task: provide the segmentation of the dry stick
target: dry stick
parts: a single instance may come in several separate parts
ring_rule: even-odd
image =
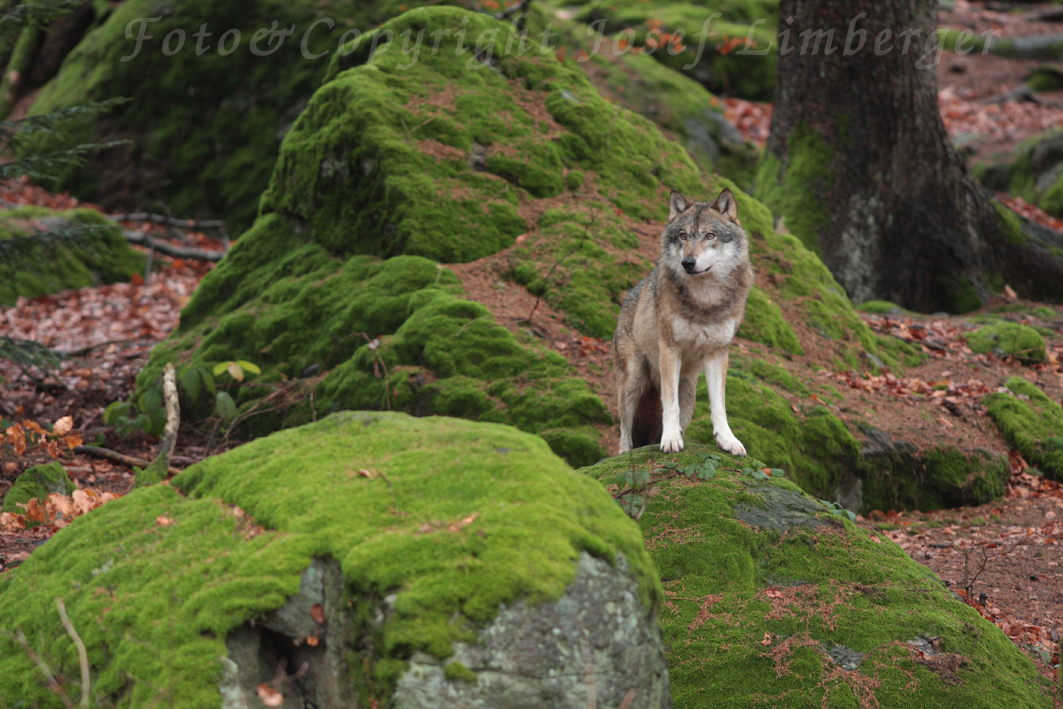
[[[45,677],[50,689],[59,695],[66,709],[74,709],[74,706],[61,685],[56,679],[48,666],[30,647],[22,630],[18,628],[15,635],[16,640]]]
[[[82,680],[81,687],[81,709],[88,709],[90,698],[90,669],[85,646],[68,617],[64,603],[61,598],[56,598],[55,601],[60,617],[65,629],[77,648]]]
[[[606,147],[607,151],[610,147],[611,139],[613,132],[615,122],[621,108],[618,104],[610,123],[607,135],[606,143]]]
[[[143,212],[109,215],[113,221],[129,221],[150,222],[185,229],[209,229],[224,230],[225,226],[222,220],[205,220],[179,219],[167,216]]]
[[[180,411],[175,369],[172,363],[167,363],[164,371],[162,387],[166,414],[166,421],[158,454],[155,460],[160,467],[169,468],[169,462],[175,448],[180,421]]]
[[[626,694],[622,701],[618,707],[618,709],[627,709],[631,706],[639,691],[635,688],[631,688]]]
[[[155,239],[144,233],[131,230],[123,230],[124,237],[131,243],[147,246],[152,249],[173,257],[178,258],[201,260],[212,262],[219,262],[224,256],[225,252],[176,246]]]
[[[113,462],[128,466],[134,466],[142,468],[146,468],[151,462],[143,459],[125,455],[112,450],[100,447],[83,445],[74,447],[73,452],[79,454],[88,455],[109,460]],[[181,470],[168,465],[167,470],[168,474],[179,474]]]

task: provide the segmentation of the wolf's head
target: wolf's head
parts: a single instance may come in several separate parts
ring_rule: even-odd
[[[713,203],[690,201],[676,190],[671,190],[669,222],[662,233],[661,250],[661,263],[677,274],[696,278],[713,274],[726,275],[748,259],[748,246],[746,234],[738,222],[736,201],[730,189],[724,189]]]

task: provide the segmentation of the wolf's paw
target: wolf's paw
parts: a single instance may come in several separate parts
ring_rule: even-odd
[[[677,433],[672,435],[665,434],[662,438],[660,446],[660,451],[664,453],[677,453],[683,450],[684,444],[681,434]]]
[[[717,443],[721,449],[733,455],[740,456],[745,456],[747,453],[744,446],[733,434],[716,436]]]

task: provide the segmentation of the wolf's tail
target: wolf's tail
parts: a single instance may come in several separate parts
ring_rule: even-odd
[[[636,448],[648,445],[656,445],[661,442],[663,431],[661,396],[658,387],[650,386],[643,393],[637,405],[632,424],[632,447]]]

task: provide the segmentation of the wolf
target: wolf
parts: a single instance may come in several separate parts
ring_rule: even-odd
[[[747,298],[754,278],[749,256],[747,235],[738,220],[736,199],[730,189],[724,189],[713,203],[691,201],[674,189],[669,196],[669,219],[661,234],[659,261],[649,276],[632,288],[623,303],[612,345],[621,424],[619,454],[644,445],[659,443],[661,452],[674,453],[684,449],[683,435],[692,418],[699,373],[705,370],[714,436],[720,448],[734,455],[746,455],[746,449],[729,428],[725,405],[725,383],[728,364],[728,346],[744,316]]]

